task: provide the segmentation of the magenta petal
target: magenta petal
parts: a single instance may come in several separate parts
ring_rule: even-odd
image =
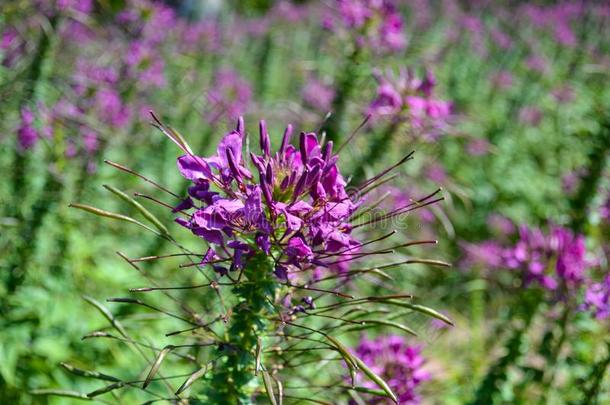
[[[186,178],[193,181],[198,180],[208,179],[212,177],[211,171],[207,163],[200,157],[192,155],[184,155],[179,157],[177,161],[178,168],[181,174]]]

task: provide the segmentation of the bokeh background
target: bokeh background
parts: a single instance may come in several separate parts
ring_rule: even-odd
[[[610,5],[607,1],[513,2],[439,0],[388,1],[156,0],[2,0],[0,12],[0,404],[69,404],[100,387],[100,382],[70,373],[66,364],[120,376],[136,375],[144,370],[122,341],[80,339],[92,331],[107,328],[108,322],[83,296],[95,298],[155,347],[164,347],[168,325],[150,320],[157,315],[103,302],[108,297],[126,295],[129,288],[144,286],[142,276],[116,254],[117,250],[134,258],[171,253],[170,245],[134,226],[68,208],[75,201],[136,217],[138,210],[109,193],[104,184],[161,198],[156,188],[103,162],[109,160],[120,163],[182,194],[187,187],[174,166],[180,150],[151,125],[150,111],[184,135],[196,152],[206,157],[239,115],[244,115],[252,133],[259,118],[267,119],[274,145],[278,145],[284,125],[291,122],[298,130],[324,130],[337,146],[366,121],[341,152],[341,170],[355,182],[368,178],[414,149],[416,158],[400,168],[401,177],[376,191],[381,211],[442,187],[445,200],[391,224],[406,239],[438,239],[438,247],[422,249],[420,255],[453,263],[451,269],[419,265],[392,273],[391,287],[409,292],[455,321],[453,328],[416,316],[410,323],[420,336],[405,339],[424,356],[411,369],[420,373],[412,403],[441,404],[599,404],[610,403],[610,309],[608,263],[610,248]],[[181,284],[195,277],[172,260],[142,262],[140,269],[151,276]],[[179,230],[168,210],[140,196],[136,198],[196,250],[197,242]],[[143,403],[146,396],[121,388],[95,397],[107,403]],[[372,294],[389,280],[371,280],[354,288]],[[380,338],[397,332],[379,327],[367,336]],[[205,296],[184,292],[184,301],[205,302]]]

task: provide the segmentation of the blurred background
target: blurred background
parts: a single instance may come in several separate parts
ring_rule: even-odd
[[[251,133],[261,117],[268,121],[273,145],[277,145],[287,122],[304,131],[322,130],[339,146],[365,120],[365,126],[345,145],[340,162],[344,176],[357,184],[414,150],[416,158],[401,169],[401,176],[375,193],[381,211],[441,187],[445,201],[392,224],[405,239],[438,239],[438,246],[420,254],[453,263],[448,270],[422,265],[394,273],[393,283],[454,320],[453,328],[417,318],[412,321],[420,336],[407,339],[422,352],[425,376],[415,383],[418,395],[409,403],[440,404],[610,404],[610,278],[607,271],[610,248],[610,3],[606,1],[549,1],[365,0],[285,1],[263,0],[2,0],[0,11],[0,404],[71,404],[101,384],[70,372],[68,364],[113,375],[134,375],[133,355],[120,341],[80,340],[87,333],[107,327],[107,320],[83,296],[100,301],[143,285],[142,276],[115,253],[141,257],[171,253],[171,245],[132,226],[70,209],[68,203],[79,202],[136,217],[138,211],[101,187],[110,183],[133,197],[135,191],[162,199],[152,186],[103,162],[116,161],[179,193],[187,187],[174,166],[180,151],[151,125],[150,111],[184,135],[198,155],[213,155],[217,142],[242,114]],[[165,326],[150,321],[151,315],[108,303],[116,317],[161,348],[164,344],[150,336],[164,336]],[[170,260],[141,263],[141,270],[154,277],[177,282],[191,277]],[[135,197],[196,250],[201,248],[174,224],[168,210],[141,196]],[[147,399],[136,392],[117,390],[95,397],[107,403],[142,403]],[[360,293],[375,292],[376,283],[355,286]],[[205,302],[205,297],[186,291],[183,299]],[[393,334],[384,328],[371,332],[370,338]]]

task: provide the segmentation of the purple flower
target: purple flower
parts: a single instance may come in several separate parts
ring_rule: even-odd
[[[319,80],[313,77],[310,77],[302,90],[302,95],[303,99],[308,105],[321,112],[327,112],[331,109],[331,104],[335,96],[334,88],[326,85]]]
[[[603,281],[589,285],[585,292],[583,308],[592,311],[597,319],[605,319],[610,318],[610,276],[606,276]]]
[[[573,47],[577,45],[577,39],[573,31],[567,22],[560,22],[554,26],[554,35],[556,40],[561,44],[567,47]]]
[[[356,42],[361,45],[365,45],[374,51],[395,52],[399,51],[405,48],[407,44],[407,40],[404,30],[402,17],[398,11],[396,6],[396,2],[392,0],[337,0],[337,3],[340,19],[345,27],[355,32],[356,38]],[[327,17],[324,21],[324,27],[334,27],[331,17]]]
[[[21,111],[21,122],[20,126],[17,131],[18,143],[22,150],[28,150],[34,147],[38,141],[39,135],[37,130],[33,127],[34,119],[34,114],[29,108],[25,107]]]
[[[498,214],[491,214],[487,219],[487,223],[491,230],[499,235],[504,236],[508,236],[514,234],[516,228],[512,221],[508,218],[502,215]]]
[[[546,73],[549,69],[547,61],[541,56],[535,55],[533,55],[528,58],[525,62],[528,68],[534,71],[536,71],[540,73]]]
[[[513,86],[513,76],[510,72],[506,71],[500,71],[496,73],[491,77],[491,82],[493,86],[502,89],[507,89]]]
[[[99,146],[99,141],[97,135],[91,130],[87,130],[82,134],[83,138],[83,144],[85,151],[89,154],[93,154],[98,150]]]
[[[130,110],[126,107],[117,91],[111,88],[103,88],[98,90],[95,96],[95,104],[101,120],[115,128],[121,128],[126,126],[129,121],[131,115]]]
[[[488,154],[490,149],[490,144],[487,140],[480,138],[475,138],[468,142],[466,147],[466,151],[472,156],[482,156]]]
[[[512,47],[513,46],[513,42],[509,35],[502,31],[498,29],[493,29],[490,34],[493,41],[495,43],[501,48],[504,49],[508,49]]]
[[[404,338],[400,336],[390,335],[392,336],[380,337],[372,340],[362,337],[356,349],[356,354],[371,370],[384,379],[397,396],[399,405],[412,405],[419,404],[421,400],[418,391],[422,383],[430,379],[430,374],[424,370],[425,359],[421,354],[421,346],[414,346],[408,345]],[[358,374],[356,380],[356,384],[372,389],[379,389],[374,383]],[[384,399],[374,398],[368,403],[375,404],[384,403]]]
[[[543,113],[538,107],[534,106],[527,106],[521,108],[519,112],[519,120],[523,123],[535,127],[539,125],[543,117]]]
[[[584,240],[584,236],[575,234],[568,229],[558,226],[552,226],[548,234],[541,230],[520,226],[518,235],[518,239],[513,246],[503,246],[497,242],[489,241],[483,242],[476,245],[466,245],[466,264],[474,263],[478,257],[492,269],[506,268],[519,272],[526,284],[531,285],[537,285],[552,291],[572,291],[581,286],[585,280],[586,271],[593,263],[588,259]]]
[[[229,69],[221,69],[216,74],[212,86],[208,92],[207,99],[211,106],[211,110],[208,114],[209,121],[216,122],[222,118],[236,119],[239,115],[241,111],[247,110],[252,98],[252,90],[249,82],[239,75],[236,71]]]
[[[337,157],[332,154],[332,143],[321,146],[315,133],[301,133],[298,150],[289,143],[293,129],[289,126],[285,131],[280,148],[275,154],[271,152],[270,138],[264,120],[259,125],[261,154],[250,153],[250,163],[259,176],[252,174],[242,153],[245,129],[241,117],[236,129],[226,134],[220,142],[215,155],[205,158],[187,154],[178,158],[178,167],[182,175],[193,182],[188,193],[196,203],[192,208],[181,203],[180,209],[194,209],[189,221],[179,218],[178,222],[209,243],[215,245],[232,247],[240,240],[239,260],[247,259],[249,255],[261,250],[275,258],[277,277],[286,278],[292,273],[316,266],[333,267],[341,262],[341,252],[355,252],[359,244],[353,239],[348,221],[360,204],[351,200],[345,189],[346,184],[336,166]]]
[[[452,107],[451,103],[433,97],[433,91],[435,84],[435,79],[431,72],[427,71],[423,79],[416,78],[411,70],[401,69],[398,76],[377,74],[377,79],[379,83],[376,96],[370,105],[368,111],[374,118],[385,115],[390,116],[395,120],[404,120],[408,122],[415,128],[428,132],[443,127],[449,119],[452,113]]]
[[[501,268],[504,264],[504,256],[505,248],[495,241],[485,241],[477,244],[463,243],[461,247],[463,251],[464,257],[462,258],[461,265],[462,268],[480,267],[489,270],[495,270]]]
[[[9,49],[13,46],[16,41],[18,37],[18,33],[17,30],[12,27],[9,27],[3,31],[1,36],[0,45],[0,49],[4,50],[8,50]]]

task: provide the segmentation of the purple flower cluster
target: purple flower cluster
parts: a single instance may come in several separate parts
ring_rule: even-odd
[[[216,155],[206,158],[193,155],[189,151],[178,159],[178,166],[182,175],[193,183],[188,192],[190,196],[174,209],[187,217],[177,218],[178,222],[211,245],[202,262],[213,264],[216,271],[222,274],[243,267],[243,261],[250,255],[262,251],[274,258],[276,275],[281,279],[310,268],[338,266],[343,260],[350,260],[359,244],[351,235],[352,228],[348,221],[359,205],[351,200],[345,189],[346,184],[336,165],[338,158],[332,151],[332,141],[321,146],[315,133],[301,133],[298,149],[290,144],[292,128],[289,124],[285,131],[278,152],[272,153],[265,121],[259,122],[261,154],[250,153],[249,157],[244,157],[242,151],[246,135],[243,121],[240,117],[236,129],[226,134],[219,144]],[[225,262],[230,262],[229,268],[221,266]]]
[[[306,83],[302,90],[302,96],[305,103],[318,111],[325,113],[330,111],[332,102],[335,97],[335,90],[330,86],[326,85],[321,81],[314,77],[310,77]]]
[[[398,11],[396,6],[396,2],[392,0],[337,0],[337,6],[342,24],[349,29],[357,32],[357,41],[360,46],[366,46],[374,50],[380,50],[388,52],[395,52],[403,49],[407,46],[407,41],[403,25],[404,25],[402,17]],[[331,15],[325,19],[325,25],[329,28],[335,26]]]
[[[228,118],[233,119],[237,119],[241,111],[247,110],[252,100],[252,89],[250,83],[237,72],[231,69],[220,69],[215,75],[213,84],[209,90],[207,96],[211,109],[207,115],[208,122],[216,123],[221,119]]]
[[[587,270],[593,263],[586,258],[587,252],[583,235],[576,235],[568,229],[558,226],[551,227],[550,232],[546,233],[539,229],[533,229],[523,226],[519,228],[517,243],[507,247],[495,241],[487,241],[477,244],[469,244],[464,246],[465,256],[462,266],[482,265],[492,269],[508,269],[520,271],[526,284],[535,284],[549,290],[555,291],[561,288],[572,290],[582,285],[585,280]]]
[[[29,108],[25,107],[21,111],[21,122],[19,127],[17,131],[18,141],[19,145],[22,150],[27,150],[33,148],[36,144],[39,138],[37,130],[33,127],[34,121],[34,114]]]
[[[428,71],[422,79],[416,77],[412,71],[402,68],[397,76],[389,74],[385,75],[377,74],[378,85],[376,97],[369,106],[369,113],[375,116],[389,115],[398,120],[406,120],[417,129],[440,128],[446,123],[452,112],[452,103],[433,97],[433,92],[436,82],[432,73]]]
[[[363,337],[355,351],[359,358],[378,375],[384,379],[397,396],[399,404],[419,404],[421,400],[418,389],[422,383],[430,379],[430,374],[423,369],[425,360],[421,353],[421,347],[408,345],[403,337],[392,335],[371,340]],[[359,385],[372,389],[378,388],[372,381],[362,379],[358,381]],[[373,404],[382,403],[383,399],[375,398],[368,402]]]
[[[592,310],[597,319],[606,319],[610,317],[610,274],[603,281],[596,283],[592,283],[585,292],[583,309]]]

